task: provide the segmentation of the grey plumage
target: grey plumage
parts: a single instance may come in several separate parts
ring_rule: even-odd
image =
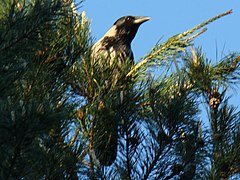
[[[131,43],[135,36],[140,25],[144,22],[149,20],[149,17],[141,16],[125,16],[118,19],[102,38],[93,45],[92,50],[92,58],[91,65],[98,68],[98,73],[103,73],[107,70],[111,69],[111,77],[107,77],[107,81],[103,88],[105,92],[109,91],[110,87],[112,88],[116,86],[120,87],[124,87],[124,81],[119,81],[120,77],[127,64],[127,68],[131,68],[134,63],[134,58],[133,53],[131,47]],[[107,107],[107,106],[104,102],[104,98],[99,97],[104,108],[100,108],[97,114],[94,129],[94,150],[97,158],[103,166],[104,165],[109,166],[115,161],[117,153],[118,135],[118,130],[119,118],[111,107]],[[118,97],[124,89],[119,88]]]
[[[133,53],[131,47],[131,43],[135,36],[140,25],[144,22],[150,19],[149,17],[141,16],[125,16],[120,18],[119,18],[107,32],[99,41],[94,44],[93,49],[93,58],[94,62],[99,61],[96,63],[103,65],[105,64],[110,65],[114,62],[111,61],[113,60],[117,57],[120,64],[125,62],[127,58],[133,61],[134,58]]]

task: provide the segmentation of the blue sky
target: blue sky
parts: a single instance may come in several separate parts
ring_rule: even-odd
[[[216,49],[218,49],[218,58],[220,58],[222,50],[226,54],[235,51],[240,51],[240,0],[203,0],[199,1],[187,0],[170,0],[166,1],[154,0],[150,0],[146,1],[142,0],[94,0],[87,0],[83,2],[81,10],[86,11],[87,16],[92,22],[91,28],[93,37],[99,39],[118,18],[125,15],[143,15],[150,16],[151,20],[142,25],[139,30],[137,35],[132,44],[132,48],[134,52],[136,60],[146,54],[156,43],[160,39],[165,40],[174,35],[182,32],[218,14],[226,11],[233,8],[233,13],[214,22],[207,26],[209,30],[194,41],[196,46],[201,46],[209,58],[216,59]]]
[[[85,10],[87,16],[91,21],[91,31],[93,36],[96,40],[100,39],[116,20],[120,17],[126,15],[141,15],[150,16],[151,20],[143,24],[140,28],[132,44],[135,60],[139,60],[144,55],[152,49],[158,40],[162,39],[164,41],[174,35],[185,31],[212,17],[228,10],[233,9],[233,13],[214,22],[207,26],[208,30],[203,34],[196,38],[194,42],[195,46],[201,46],[206,56],[214,61],[231,52],[240,52],[240,0],[201,0],[196,1],[190,0],[170,0],[166,1],[154,0],[150,0],[146,1],[142,0],[94,0],[85,0],[80,11]],[[232,92],[236,97],[230,102],[235,105],[239,105],[238,98],[239,100],[239,92],[236,96],[236,91]]]

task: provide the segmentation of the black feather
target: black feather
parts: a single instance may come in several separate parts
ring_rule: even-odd
[[[116,68],[114,69],[110,79],[112,78],[111,82],[107,82],[112,87],[116,85],[120,82],[123,83],[125,82],[116,80],[122,75],[122,71],[125,64],[130,64],[125,61],[130,60],[132,66],[134,63],[134,58],[133,53],[131,47],[131,43],[135,36],[140,25],[149,19],[148,17],[140,16],[125,16],[118,19],[103,37],[99,41],[95,43],[92,49],[92,65],[104,69],[108,68],[111,69],[111,66],[117,64]],[[101,165],[109,166],[115,161],[117,154],[118,134],[118,130],[119,118],[111,108],[106,106],[98,112],[96,118],[96,123],[94,127],[94,138],[93,136],[94,148],[95,154]],[[109,91],[108,87],[106,87],[106,91]],[[104,100],[100,102],[104,104]],[[119,91],[118,95],[121,93]]]

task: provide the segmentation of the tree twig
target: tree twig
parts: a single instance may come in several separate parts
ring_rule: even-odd
[[[155,56],[160,53],[164,52],[166,50],[175,43],[180,40],[182,40],[182,39],[190,34],[191,34],[205,26],[214,21],[222,17],[232,13],[232,10],[229,10],[214,17],[196,26],[191,29],[184,32],[174,37],[173,38],[171,41],[166,42],[165,46],[162,47],[153,53],[151,54],[147,57],[141,62],[137,64],[136,65],[126,76],[127,78],[132,76],[135,73],[150,60]],[[197,33],[190,37],[185,39],[184,42],[188,42],[206,31],[208,29],[204,28],[203,30]]]
[[[75,142],[77,137],[79,133],[81,128],[79,126],[76,130],[74,135],[72,139],[71,140],[69,145],[72,146],[73,146],[74,142]]]

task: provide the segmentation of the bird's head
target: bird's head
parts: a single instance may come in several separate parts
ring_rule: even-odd
[[[126,43],[131,44],[131,43],[135,36],[140,25],[145,22],[149,20],[150,20],[150,18],[145,16],[124,16],[120,18],[113,24],[113,25],[105,35],[106,36],[119,38],[117,39],[124,41],[124,43]]]

